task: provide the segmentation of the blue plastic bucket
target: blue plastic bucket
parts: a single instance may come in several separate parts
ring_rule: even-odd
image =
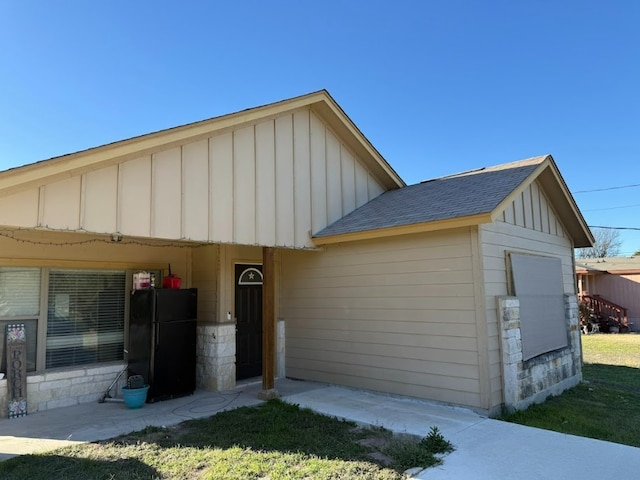
[[[133,409],[142,407],[146,401],[147,393],[150,385],[145,385],[141,388],[132,389],[126,386],[122,387],[122,391],[125,405],[129,408]]]

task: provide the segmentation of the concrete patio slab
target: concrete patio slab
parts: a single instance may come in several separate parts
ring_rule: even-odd
[[[42,452],[69,445],[107,439],[143,429],[149,426],[171,426],[186,420],[207,417],[226,410],[263,403],[258,397],[261,387],[259,380],[239,385],[233,390],[222,392],[199,390],[192,395],[146,405],[139,409],[129,409],[122,403],[111,402],[99,403],[88,403],[41,412],[19,418],[0,420],[0,460],[23,454]],[[277,382],[277,387],[281,395],[291,395],[304,390],[313,390],[325,386],[321,384],[286,380]]]
[[[425,436],[434,425],[457,449],[444,458],[443,464],[415,474],[415,478],[431,480],[458,480],[463,479],[486,480],[516,479],[521,480],[564,479],[599,480],[611,478],[626,479],[637,478],[640,467],[640,449],[628,446],[552,432],[489,419],[466,409],[444,406],[424,401],[310,382],[281,379],[276,382],[276,387],[283,400],[325,414],[365,424],[384,427],[396,432]],[[262,383],[246,383],[226,392],[199,391],[191,396],[145,405],[142,409],[130,410],[120,403],[86,404],[42,412],[18,419],[0,421],[0,459],[22,454],[46,451],[65,445],[106,439],[150,426],[170,426],[188,419],[207,417],[225,410],[263,403],[258,398]]]

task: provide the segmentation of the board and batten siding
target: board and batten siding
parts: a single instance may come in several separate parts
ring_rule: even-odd
[[[108,234],[117,232],[129,236],[208,242],[305,248],[314,247],[309,236],[384,192],[384,187],[322,120],[308,109],[302,109],[253,124],[218,133],[210,137],[143,156],[0,198],[0,225],[30,228],[34,227]]]
[[[286,374],[290,377],[327,382],[481,408],[476,316],[476,298],[473,285],[472,240],[476,229],[461,229],[442,233],[417,234],[327,246],[323,252],[282,251],[280,314],[286,324]]]
[[[496,297],[508,295],[506,252],[515,252],[561,258],[564,293],[575,294],[575,281],[573,261],[573,243],[538,183],[534,182],[517,196],[494,223],[479,226],[479,235],[484,275],[484,284],[486,299],[490,375],[491,379],[491,398],[492,408],[502,404],[502,384],[500,335]]]
[[[192,286],[198,288],[198,309],[197,316],[199,324],[208,323],[218,323],[218,294],[220,245],[207,245],[192,249],[192,267],[191,272]]]

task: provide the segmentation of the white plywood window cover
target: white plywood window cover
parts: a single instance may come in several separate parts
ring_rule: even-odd
[[[520,303],[520,317],[523,360],[527,360],[542,354],[568,346],[568,335],[565,317],[563,281],[562,280],[562,266],[560,258],[511,253],[510,257],[514,292]]]

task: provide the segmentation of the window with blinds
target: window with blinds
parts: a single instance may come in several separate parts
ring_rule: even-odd
[[[40,268],[18,267],[0,267],[0,372],[7,372],[6,357],[6,325],[17,323],[25,324],[27,345],[27,371],[35,371],[36,367],[37,341],[37,328],[40,305],[40,284],[41,272]]]
[[[124,271],[52,270],[49,274],[46,351],[46,368],[50,368],[94,363],[119,360],[123,360],[125,313],[125,286],[126,276]]]

